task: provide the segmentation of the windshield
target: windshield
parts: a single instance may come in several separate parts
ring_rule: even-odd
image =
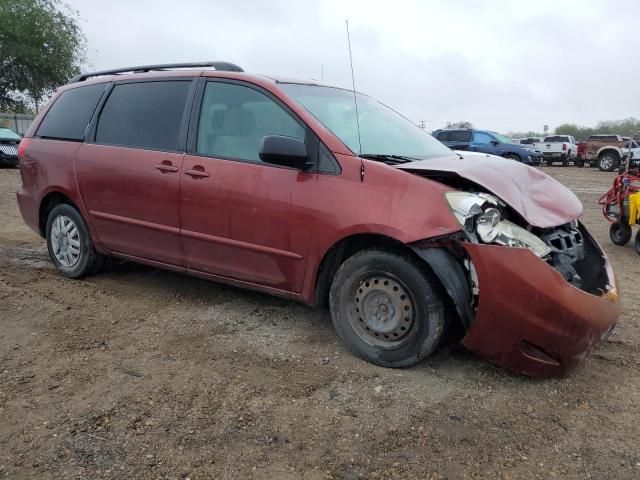
[[[509,144],[513,143],[513,141],[507,137],[496,132],[491,132],[492,135],[501,143],[505,143]]]
[[[439,156],[453,156],[453,152],[429,134],[395,111],[368,96],[361,94],[357,96],[360,133],[362,149],[359,145],[353,91],[330,87],[286,83],[279,86],[297,101],[327,128],[339,138],[351,151],[365,155],[394,155],[422,159]]]
[[[21,137],[11,130],[6,128],[0,128],[0,138],[7,140],[21,140]]]

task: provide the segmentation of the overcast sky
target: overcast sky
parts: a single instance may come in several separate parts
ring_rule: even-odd
[[[448,121],[469,120],[478,128],[508,131],[542,130],[544,123],[553,128],[564,121],[593,126],[598,121],[640,116],[640,0],[551,0],[367,1],[333,0],[66,0],[81,16],[88,41],[88,59],[92,70],[142,64],[190,61],[225,60],[237,63],[249,72],[318,80],[344,87],[351,87],[345,20],[349,20],[357,89],[390,105],[416,122],[424,120],[429,131],[444,126]]]

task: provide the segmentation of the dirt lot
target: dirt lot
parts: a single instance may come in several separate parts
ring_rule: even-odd
[[[553,478],[640,479],[640,325],[638,297],[633,288],[640,276],[640,259],[631,247],[614,247],[608,239],[608,228],[596,208],[596,199],[609,185],[613,175],[587,169],[554,167],[545,169],[575,191],[585,205],[584,220],[610,255],[624,294],[624,313],[616,333],[568,379],[540,381],[509,374],[460,349],[444,349],[439,355],[410,370],[388,370],[362,362],[346,351],[333,333],[328,313],[283,300],[136,265],[121,265],[83,281],[67,280],[57,274],[49,262],[43,241],[22,223],[14,198],[19,182],[19,171],[0,168],[0,478],[274,478],[279,479],[440,478]]]

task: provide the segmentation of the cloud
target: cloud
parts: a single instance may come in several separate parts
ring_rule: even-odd
[[[480,127],[502,131],[542,129],[542,125],[569,122],[591,125],[600,120],[639,116],[640,94],[637,48],[640,43],[640,3],[631,0],[582,2],[577,0],[524,2],[502,0],[442,2],[428,1],[359,1],[329,0],[319,2],[240,0],[129,1],[67,0],[80,13],[89,42],[89,61],[95,69],[140,64],[224,59],[242,65],[247,71],[306,79],[323,77],[326,82],[349,88],[351,81],[344,19],[349,18],[357,88],[400,111],[415,121],[425,120],[429,129],[441,128],[447,121],[468,120]]]

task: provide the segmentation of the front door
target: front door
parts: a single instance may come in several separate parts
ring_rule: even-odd
[[[187,269],[289,292],[301,291],[307,253],[314,226],[313,217],[306,208],[316,189],[316,174],[262,163],[258,153],[262,138],[267,135],[284,135],[304,140],[307,135],[306,128],[272,96],[249,85],[219,81],[208,81],[205,86],[194,141],[194,151],[185,158],[181,180],[181,199],[182,243],[185,265]]]
[[[100,242],[111,252],[176,266],[182,266],[180,238],[179,193],[180,174],[184,158],[184,149],[180,144],[182,126],[192,81],[149,81],[143,82],[115,84],[98,118],[92,142],[83,144],[77,153],[76,168],[81,194]]]
[[[484,153],[496,155],[501,156],[501,152],[495,139],[490,134],[483,132],[473,132],[472,141],[470,145],[469,150]]]

